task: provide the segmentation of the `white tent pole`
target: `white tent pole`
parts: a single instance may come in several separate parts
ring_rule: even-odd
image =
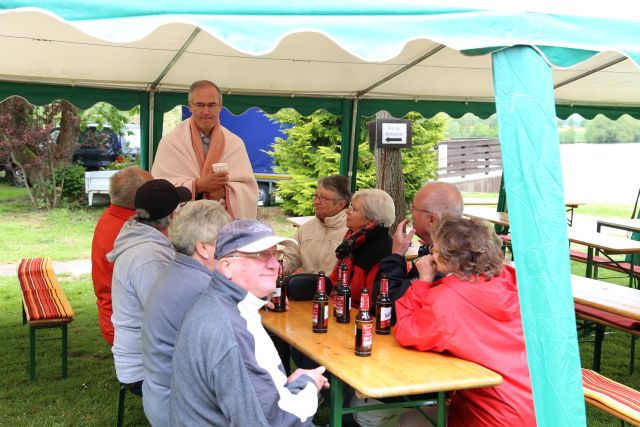
[[[556,89],[563,86],[586,77],[610,67],[626,60],[628,58],[624,56],[623,57],[613,60],[593,69],[589,70],[578,75],[570,78],[555,85],[553,88]]]
[[[356,93],[356,99],[361,97],[375,88],[394,78],[404,72],[412,68],[417,65],[421,62],[435,54],[447,46],[440,44],[436,48],[432,49],[428,52],[416,59],[405,65],[398,70],[385,77],[374,83],[368,87]]]
[[[149,92],[149,118],[148,141],[148,167],[150,172],[152,167],[154,158],[154,150],[153,152],[154,144],[154,113],[155,109],[154,104],[155,92],[152,88]]]
[[[352,182],[353,176],[353,169],[354,151],[357,146],[355,142],[356,126],[357,126],[356,121],[358,105],[358,98],[353,99],[352,118],[351,126],[350,143],[350,148],[349,157],[348,172],[347,176],[348,176],[350,188],[354,189],[354,183]]]

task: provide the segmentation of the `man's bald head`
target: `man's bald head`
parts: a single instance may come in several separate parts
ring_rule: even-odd
[[[429,182],[422,187],[416,195],[415,200],[414,207],[421,209],[427,210],[437,215],[440,220],[446,214],[457,217],[462,216],[464,203],[460,191],[452,184],[444,182]]]
[[[134,209],[135,194],[140,186],[153,178],[150,173],[136,166],[130,166],[115,173],[110,179],[110,187],[109,192],[111,203],[117,206],[130,209]]]
[[[416,194],[413,204],[413,226],[416,233],[420,238],[428,244],[431,243],[431,232],[444,215],[448,214],[455,217],[461,217],[463,212],[463,199],[461,193],[454,185],[444,182],[428,182]]]

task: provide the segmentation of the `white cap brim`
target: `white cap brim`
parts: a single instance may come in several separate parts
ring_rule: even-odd
[[[297,245],[297,241],[293,239],[289,238],[282,237],[276,236],[269,236],[261,239],[250,244],[244,246],[236,250],[237,252],[250,253],[258,253],[270,248],[279,244],[286,246],[293,246]]]

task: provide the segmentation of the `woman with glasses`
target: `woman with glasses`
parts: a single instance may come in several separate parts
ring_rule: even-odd
[[[395,207],[391,196],[382,190],[378,189],[367,189],[358,191],[354,194],[351,205],[347,211],[347,218],[346,223],[348,230],[341,244],[337,247],[335,254],[338,260],[331,275],[332,282],[336,283],[340,266],[343,262],[347,267],[347,276],[352,293],[353,305],[359,304],[361,290],[366,287],[371,294],[373,287],[374,281],[379,269],[380,261],[391,253],[392,241],[389,230],[395,219]]]
[[[396,303],[397,321],[394,334],[401,345],[414,347],[422,351],[446,351],[460,358],[475,362],[500,374],[504,382],[499,386],[457,391],[452,395],[447,425],[451,427],[487,425],[496,426],[536,426],[536,421],[521,318],[515,270],[504,263],[500,240],[491,229],[478,220],[445,216],[432,233],[431,254],[421,258],[415,263],[420,276]],[[419,426],[428,425],[417,411],[411,410],[401,417],[399,426]],[[435,281],[436,272],[444,277]]]
[[[298,242],[298,246],[285,248],[284,257],[284,272],[288,275],[299,269],[306,273],[316,273],[320,271],[328,272],[332,270],[336,262],[335,249],[340,244],[347,229],[346,222],[346,209],[349,205],[351,198],[348,180],[345,176],[333,175],[320,179],[313,198],[315,213],[315,218],[299,227],[294,239]]]

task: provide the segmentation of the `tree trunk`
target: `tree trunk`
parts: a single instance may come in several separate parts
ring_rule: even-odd
[[[57,150],[63,161],[67,162],[71,162],[73,155],[78,146],[79,132],[79,124],[80,120],[75,107],[67,101],[63,100],[61,101],[61,112],[60,131],[57,140],[58,150]]]
[[[375,150],[377,188],[384,190],[392,197],[395,207],[396,218],[391,228],[393,234],[397,225],[406,215],[406,209],[404,195],[404,186],[402,164],[402,153],[400,148],[385,148],[381,149],[376,147]],[[376,119],[393,118],[388,112],[380,112],[376,114]]]

